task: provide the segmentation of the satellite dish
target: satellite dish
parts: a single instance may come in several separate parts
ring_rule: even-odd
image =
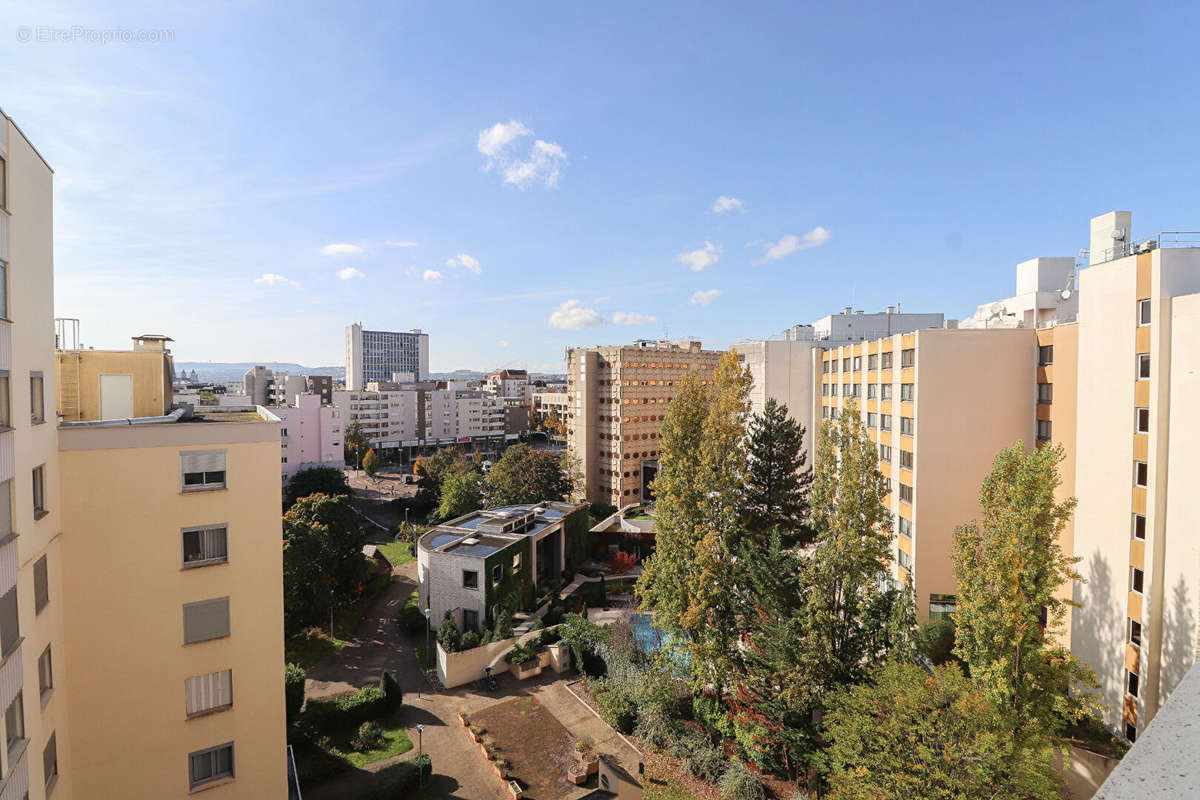
[[[1064,301],[1070,299],[1072,295],[1072,291],[1069,289],[1064,289],[1061,293],[1061,297]]]
[[[1114,228],[1111,233],[1111,239],[1118,241],[1123,241],[1126,236],[1124,228]]]

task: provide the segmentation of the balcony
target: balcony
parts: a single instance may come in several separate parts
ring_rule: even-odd
[[[1200,752],[1200,725],[1195,724],[1200,717],[1200,668],[1194,665],[1129,751],[1094,796],[1094,800],[1139,800],[1143,798],[1175,798],[1200,797],[1200,760],[1188,755]]]

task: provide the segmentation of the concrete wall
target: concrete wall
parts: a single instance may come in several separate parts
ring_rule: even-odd
[[[169,411],[173,396],[171,385],[172,370],[170,356],[162,352],[146,351],[116,351],[84,350],[80,351],[60,351],[57,355],[59,368],[68,374],[75,369],[73,365],[77,361],[79,416],[72,416],[68,421],[101,420],[101,375],[130,375],[132,379],[133,417],[161,416]],[[62,413],[62,398],[59,397],[59,412]]]
[[[494,675],[500,675],[511,670],[511,666],[503,658],[514,646],[539,638],[543,630],[535,630],[528,633],[456,653],[446,653],[439,642],[437,646],[438,676],[445,688],[457,687],[486,677],[485,669],[490,666]],[[570,659],[568,654],[556,668],[561,672],[568,668]]]
[[[805,442],[809,466],[814,462],[816,422],[812,414],[814,386],[813,354],[818,343],[810,341],[783,341],[769,340],[736,344],[731,348],[742,356],[744,365],[750,372],[753,381],[750,393],[751,413],[761,414],[770,397],[787,406],[790,416],[805,427]]]
[[[65,490],[59,523],[64,531],[63,588],[66,651],[54,664],[66,677],[55,692],[64,692],[70,705],[72,726],[69,738],[73,774],[80,797],[126,797],[183,798],[189,796],[188,752],[234,741],[236,777],[215,793],[227,798],[273,798],[285,796],[284,750],[282,560],[278,424],[209,422],[62,430],[60,460]],[[197,447],[227,450],[227,490],[180,493],[180,450]],[[230,598],[231,636],[188,645],[183,644],[182,604],[226,595]],[[230,709],[187,720],[185,713],[185,678],[232,668],[234,702]],[[182,570],[181,528],[218,523],[228,525],[228,563]]]

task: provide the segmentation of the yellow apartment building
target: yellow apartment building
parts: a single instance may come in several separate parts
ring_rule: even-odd
[[[283,688],[282,578],[278,424],[246,412],[191,417],[170,408],[171,357],[164,336],[136,337],[132,351],[86,351],[55,329],[53,307],[52,171],[9,117],[0,112],[0,702],[4,715],[4,746],[0,748],[0,800],[63,798],[187,797],[200,791],[213,798],[284,797],[287,792]],[[65,419],[56,425],[56,404]]]
[[[649,485],[657,474],[661,443],[660,433],[668,405],[685,377],[694,371],[707,383],[723,352],[703,349],[698,341],[681,343],[642,340],[628,346],[577,348],[567,350],[568,378],[567,436],[568,454],[577,459],[585,481],[582,495],[592,502],[606,502],[618,507],[652,499]]]
[[[888,507],[895,521],[893,576],[912,582],[918,619],[946,617],[954,610],[955,583],[951,555],[954,528],[978,517],[978,490],[998,451],[1019,439],[1032,443],[1035,427],[1034,386],[1037,354],[1035,331],[1023,329],[967,330],[931,329],[823,350],[816,382],[820,387],[821,419],[832,419],[854,403],[879,454],[879,469],[889,483]]]
[[[1071,649],[1097,671],[1110,727],[1135,740],[1195,662],[1200,640],[1200,497],[1195,487],[1200,473],[1200,367],[1200,234],[1163,233],[1135,242],[1130,236],[1131,214],[1120,210],[1091,220],[1090,266],[1079,277],[1077,449],[1074,492],[1078,499],[1074,528],[1075,551],[1085,583],[1077,584]]]

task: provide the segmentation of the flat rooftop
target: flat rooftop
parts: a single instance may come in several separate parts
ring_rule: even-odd
[[[528,537],[533,537],[559,526],[567,515],[585,504],[573,504],[556,501],[547,501],[542,503],[515,505],[475,511],[446,522],[424,535],[420,540],[420,546],[425,549],[483,558]]]

